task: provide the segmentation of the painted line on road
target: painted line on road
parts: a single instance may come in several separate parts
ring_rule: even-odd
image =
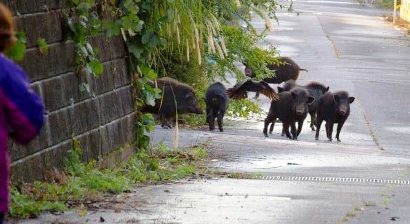
[[[356,183],[368,183],[387,184],[406,185],[410,185],[410,180],[397,180],[389,179],[367,178],[363,178],[341,177],[313,177],[285,176],[258,176],[259,179],[264,180],[285,181],[298,181],[319,182],[335,182]]]

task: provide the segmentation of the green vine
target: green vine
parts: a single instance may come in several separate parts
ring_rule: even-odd
[[[90,42],[90,38],[97,36],[97,34],[101,33],[101,22],[96,13],[93,9],[95,6],[95,0],[70,0],[69,2],[72,12],[74,15],[68,18],[67,24],[71,32],[71,38],[74,42],[76,46],[76,55],[75,62],[77,66],[77,72],[83,71],[87,74],[89,74],[97,77],[103,73],[104,69],[103,65],[97,57],[98,53],[98,49],[92,46]]]
[[[150,31],[147,26],[144,26],[144,21],[140,19],[140,6],[141,2],[138,0],[124,0],[119,7],[119,15],[117,20],[105,24],[107,34],[116,34],[120,30],[126,43],[129,54],[130,71],[135,75],[134,86],[137,91],[137,96],[135,104],[136,108],[136,144],[139,149],[144,149],[148,148],[150,140],[148,133],[152,131],[154,128],[155,123],[152,115],[147,113],[143,113],[139,110],[145,105],[155,106],[155,100],[160,97],[160,90],[152,86],[152,81],[157,78],[157,74],[148,63],[149,62],[151,53],[163,42],[157,33]]]

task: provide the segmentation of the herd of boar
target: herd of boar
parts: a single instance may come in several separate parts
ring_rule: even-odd
[[[234,87],[227,89],[222,83],[218,82],[211,84],[207,90],[205,96],[207,121],[210,130],[215,130],[215,119],[217,120],[218,128],[222,133],[223,129],[223,118],[228,107],[229,102],[229,98],[237,99],[246,98],[248,92],[256,92],[256,97],[261,93],[265,95],[271,99],[271,104],[269,112],[265,120],[263,132],[266,137],[268,137],[268,128],[271,135],[277,118],[282,122],[282,136],[286,135],[287,138],[297,140],[303,126],[303,123],[309,112],[311,118],[311,122],[310,126],[313,132],[316,130],[315,140],[319,140],[319,133],[323,120],[325,123],[327,138],[332,141],[333,125],[337,124],[336,140],[340,141],[339,135],[344,123],[350,114],[350,105],[356,98],[349,96],[347,91],[330,92],[329,87],[317,82],[311,82],[304,86],[295,84],[301,70],[306,70],[300,68],[293,60],[287,57],[281,57],[282,63],[278,65],[274,64],[268,65],[268,68],[275,72],[275,77],[265,79],[261,81],[254,81],[250,79],[237,83]],[[165,77],[157,80],[157,85],[162,91],[162,98],[157,100],[154,107],[148,106],[143,111],[157,114],[163,128],[171,128],[175,122],[176,114],[191,113],[203,113],[199,107],[195,97],[195,92],[193,88],[172,78]],[[252,69],[245,65],[245,74],[252,79],[253,75]],[[278,87],[278,94],[274,89],[270,87],[268,83],[279,84],[283,82],[285,83]]]

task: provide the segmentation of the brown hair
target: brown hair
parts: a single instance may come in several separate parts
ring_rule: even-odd
[[[15,25],[13,17],[11,12],[4,4],[0,3],[0,52],[3,52],[12,46],[13,46],[16,40],[15,33]]]

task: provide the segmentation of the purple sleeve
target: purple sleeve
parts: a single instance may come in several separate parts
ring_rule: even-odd
[[[39,132],[44,123],[44,108],[41,100],[30,87],[25,74],[22,70],[16,67],[12,69],[8,70],[8,74],[4,75],[0,82],[0,99],[4,107],[4,111],[7,125],[8,125],[10,136],[20,143],[25,144],[32,140]]]

